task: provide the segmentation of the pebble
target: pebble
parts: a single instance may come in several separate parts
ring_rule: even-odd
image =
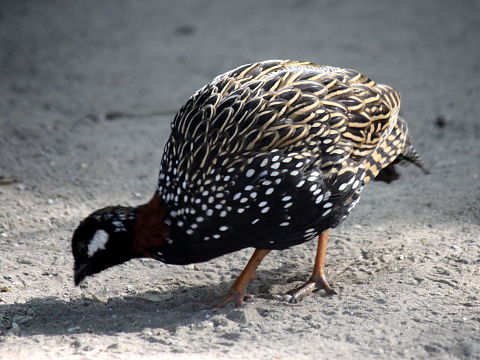
[[[435,125],[439,128],[445,128],[449,121],[448,121],[446,116],[440,115],[436,118],[435,123]]]
[[[18,259],[17,257],[17,262],[20,264],[33,266],[36,265],[34,261],[32,259],[25,257],[19,257]]]
[[[16,187],[17,190],[24,191],[26,188],[25,184],[21,183],[19,184],[17,184]]]
[[[394,258],[394,256],[390,254],[382,254],[379,258],[380,261],[384,263],[387,263],[393,260]]]
[[[15,322],[12,323],[12,327],[9,332],[9,333],[14,334],[18,334],[20,332],[20,328],[18,324]]]
[[[200,269],[197,265],[191,264],[187,265],[185,265],[184,268],[188,270],[192,270],[199,271]]]
[[[67,331],[68,332],[72,332],[80,330],[80,327],[79,326],[75,326],[75,327],[68,328]]]

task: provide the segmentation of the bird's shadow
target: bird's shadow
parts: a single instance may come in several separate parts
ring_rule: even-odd
[[[223,314],[228,316],[229,312],[236,310],[235,305],[231,303],[220,309],[211,309],[208,300],[217,300],[226,294],[231,282],[224,281],[220,283],[203,285],[193,285],[188,287],[164,291],[152,290],[110,298],[105,301],[85,296],[73,300],[56,297],[36,297],[24,303],[0,305],[0,334],[9,334],[15,329],[16,333],[25,336],[40,334],[51,336],[56,335],[67,335],[87,333],[100,334],[114,334],[124,332],[141,332],[145,329],[162,329],[174,334],[179,327],[186,326],[191,326],[205,321],[216,314]],[[258,298],[268,301],[275,301],[268,292],[271,283],[275,281],[273,272],[268,271],[260,271],[259,277],[252,289]],[[248,304],[240,309],[247,309]]]
[[[79,333],[110,334],[121,332],[140,332],[146,328],[162,328],[173,333],[179,326],[188,325],[205,320],[205,312],[212,311],[206,303],[200,300],[212,300],[199,297],[206,294],[220,294],[222,290],[229,289],[226,282],[221,284],[196,286],[186,289],[169,290],[168,295],[161,291],[152,290],[110,298],[104,301],[84,296],[74,300],[67,300],[57,297],[37,297],[21,304],[14,304],[0,305],[0,333],[10,333],[14,327],[21,330],[22,335],[42,334],[47,335],[65,335]],[[228,311],[228,307],[219,311]]]

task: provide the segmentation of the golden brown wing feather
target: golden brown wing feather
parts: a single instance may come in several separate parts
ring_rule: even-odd
[[[268,61],[243,66],[219,76],[214,81],[198,91],[178,113],[172,125],[172,135],[167,146],[178,160],[169,166],[176,167],[178,173],[185,174],[189,181],[202,179],[215,166],[232,166],[263,153],[275,150],[282,150],[296,156],[309,157],[329,175],[347,171],[355,173],[361,168],[366,170],[365,182],[369,181],[400,154],[405,146],[407,131],[404,122],[399,120],[400,95],[389,86],[379,85],[357,71],[313,64],[308,62],[282,61]]]

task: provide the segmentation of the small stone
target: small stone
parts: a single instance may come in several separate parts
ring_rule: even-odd
[[[389,254],[382,254],[379,258],[379,260],[383,263],[387,263],[393,260],[394,259],[393,255]]]
[[[25,257],[19,257],[18,259],[17,257],[17,262],[20,264],[34,266],[35,264],[35,262],[29,258]]]
[[[71,332],[78,331],[81,329],[79,326],[76,326],[74,327],[69,328],[68,327],[67,332]]]
[[[20,332],[20,328],[18,324],[15,322],[13,322],[12,325],[12,327],[9,332],[13,334],[18,334]]]
[[[435,125],[439,128],[445,128],[448,123],[448,121],[446,117],[442,115],[440,115],[436,118],[435,123]]]

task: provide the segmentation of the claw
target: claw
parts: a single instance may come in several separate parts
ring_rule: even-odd
[[[320,235],[317,248],[317,253],[312,274],[308,281],[299,287],[291,290],[287,293],[289,303],[297,303],[308,295],[317,290],[324,289],[329,294],[336,294],[335,290],[329,285],[324,274],[324,266],[328,240],[329,230],[327,230]]]
[[[244,300],[247,299],[252,299],[255,297],[254,296],[250,294],[245,292],[243,293],[233,291],[229,291],[229,293],[224,297],[218,300],[214,300],[210,302],[209,303],[209,307],[213,309],[214,308],[220,308],[224,306],[229,303],[234,302],[237,307],[241,306],[244,304]]]
[[[216,301],[209,302],[210,308],[219,308],[231,302],[234,302],[236,306],[240,306],[244,304],[244,299],[253,299],[253,296],[246,291],[247,286],[250,281],[256,279],[256,270],[258,266],[263,259],[271,250],[256,249],[254,253],[244,269],[232,286],[226,296]]]

